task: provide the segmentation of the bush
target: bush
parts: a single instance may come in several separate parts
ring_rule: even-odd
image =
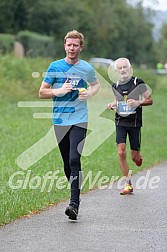
[[[13,52],[14,47],[15,39],[14,35],[6,34],[0,34],[0,53],[3,54],[9,53]]]
[[[17,40],[22,43],[22,44],[24,47],[26,56],[35,57],[39,56],[46,57],[54,57],[56,52],[55,47],[54,39],[53,37],[44,35],[40,35],[40,34],[28,31],[20,31],[17,35]]]

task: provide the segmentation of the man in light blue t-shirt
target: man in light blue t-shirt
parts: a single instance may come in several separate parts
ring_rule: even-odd
[[[81,162],[80,160],[86,134],[87,130],[88,116],[87,99],[98,92],[100,85],[95,74],[94,68],[87,62],[79,59],[80,55],[80,51],[82,51],[84,47],[84,35],[75,30],[72,31],[68,32],[64,39],[64,46],[66,54],[66,58],[52,62],[48,68],[46,74],[39,91],[39,97],[45,99],[53,98],[53,122],[56,136],[64,165],[64,171],[67,178],[71,185],[71,196],[69,206],[66,208],[65,213],[70,219],[76,220],[77,218],[80,199],[81,173]]]

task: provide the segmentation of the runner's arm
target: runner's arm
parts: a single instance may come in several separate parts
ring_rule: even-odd
[[[100,88],[100,84],[98,80],[95,81],[89,84],[89,88],[87,89],[83,92],[79,93],[79,100],[86,100],[90,97],[94,96],[99,90]]]
[[[72,91],[72,87],[71,83],[67,82],[69,81],[67,79],[66,81],[61,88],[54,89],[50,88],[53,87],[49,84],[43,81],[39,90],[39,97],[42,99],[49,99],[55,97],[55,96],[64,95],[67,93]]]
[[[108,104],[108,108],[112,110],[115,110],[117,107],[117,101],[116,96],[113,102]]]
[[[151,96],[149,91],[147,89],[147,91],[143,93],[143,95],[144,99],[140,102],[139,100],[139,102],[141,106],[145,106],[152,105],[153,104],[153,100]]]

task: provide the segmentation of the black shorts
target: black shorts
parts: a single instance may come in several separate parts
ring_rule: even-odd
[[[141,142],[141,127],[128,127],[120,126],[116,126],[116,143],[118,144],[122,143],[126,143],[127,136],[128,134],[130,145],[131,150],[136,150],[136,151],[140,150]]]

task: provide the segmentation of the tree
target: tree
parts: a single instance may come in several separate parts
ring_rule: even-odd
[[[138,1],[138,3],[135,7],[131,5],[125,0],[86,0],[82,1],[74,0],[50,0],[46,1],[40,0],[17,0],[16,2],[13,0],[0,0],[0,33],[9,33],[16,34],[22,30],[27,30],[44,35],[54,36],[55,40],[55,45],[58,58],[60,56],[64,53],[63,44],[63,38],[67,31],[77,29],[85,35],[85,44],[86,50],[83,52],[84,56],[89,56],[104,57],[114,59],[123,56],[130,58],[132,62],[140,64],[141,63],[147,63],[153,61],[153,50],[154,44],[152,36],[152,27],[141,5],[142,1]]]
[[[20,0],[14,1],[16,0],[11,0],[5,1],[7,0],[1,0],[0,3],[0,33],[7,33],[16,34],[18,31],[26,28],[27,9],[27,1],[25,0]]]
[[[157,48],[156,46],[157,50],[157,61],[160,61],[165,63],[167,60],[167,23],[164,23],[164,24],[161,29],[160,32],[160,38],[158,42],[157,43]]]

